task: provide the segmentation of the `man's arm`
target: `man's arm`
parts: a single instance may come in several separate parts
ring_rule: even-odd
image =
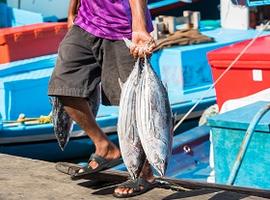
[[[77,13],[79,5],[79,0],[70,0],[68,12],[68,28],[71,28],[73,24],[73,22]]]
[[[154,47],[155,47],[155,42],[154,44],[153,39],[151,36],[147,31],[147,27],[145,15],[146,11],[146,7],[147,5],[146,0],[129,0],[130,5],[131,9],[132,19],[132,41],[134,45],[135,46],[132,46],[130,50],[131,54],[135,57],[142,57],[145,55],[143,54],[149,55],[151,54]],[[145,46],[149,47],[146,49],[141,47],[145,47]]]

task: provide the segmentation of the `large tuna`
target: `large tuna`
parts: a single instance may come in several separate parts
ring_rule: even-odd
[[[124,84],[120,84],[122,89],[121,94],[119,108],[118,127],[118,131],[119,143],[123,160],[132,178],[135,179],[139,176],[145,160],[145,155],[141,143],[138,133],[137,125],[136,121],[135,108],[136,95],[135,91],[139,81],[139,74],[140,70],[139,63],[138,59],[133,70]]]
[[[140,81],[136,90],[136,117],[139,134],[144,151],[149,162],[157,171],[161,176],[164,176],[171,153],[172,149],[173,128],[172,119],[172,114],[169,101],[167,92],[161,81],[157,76],[146,59],[145,58],[144,68],[141,76]]]
[[[59,98],[55,97],[51,97],[50,100],[51,100],[52,108],[52,121],[54,129],[54,132],[61,150],[63,151],[69,140],[71,131],[72,131],[73,127],[73,121],[66,112],[63,105],[59,100]],[[88,102],[95,117],[97,114],[100,103],[100,86],[98,85],[93,93],[89,99]]]

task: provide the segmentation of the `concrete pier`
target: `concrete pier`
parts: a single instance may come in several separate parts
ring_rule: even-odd
[[[95,182],[96,181],[82,180],[71,180],[69,176],[60,172],[55,169],[55,163],[46,162],[2,154],[0,154],[0,200],[76,200],[82,200],[111,199],[115,198],[111,195],[114,187],[110,186],[105,186]],[[237,199],[249,200],[254,199],[267,199],[261,197],[251,196],[234,192],[229,192],[210,189],[198,189],[190,191],[180,192],[167,189],[157,188],[141,196],[130,198],[131,199],[145,200],[156,199],[172,200],[175,199],[204,200],[209,199],[213,200],[218,199],[226,200]]]

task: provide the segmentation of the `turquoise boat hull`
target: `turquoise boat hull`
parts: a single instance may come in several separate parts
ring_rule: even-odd
[[[74,127],[69,143],[63,152],[59,147],[53,132],[53,128],[52,124],[28,125],[18,124],[13,126],[5,125],[5,123],[0,132],[0,153],[4,153],[21,156],[51,161],[68,160],[76,159],[89,156],[94,149],[94,146],[92,142],[80,128],[76,123]],[[111,115],[104,115],[97,118],[98,124],[114,143],[118,144],[118,138],[116,134],[117,115],[113,115],[119,110],[115,107],[111,107]],[[193,115],[186,120],[176,132],[178,134],[198,125],[199,118],[203,110],[215,103],[215,96],[202,102],[198,108],[194,111]],[[190,101],[181,104],[172,106],[173,113],[175,113],[176,118],[181,118],[194,104],[194,102]],[[109,112],[109,107],[106,107],[106,112]]]

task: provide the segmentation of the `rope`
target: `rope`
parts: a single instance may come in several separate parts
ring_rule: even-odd
[[[16,120],[11,120],[3,121],[3,124],[8,124],[12,125],[21,124],[45,124],[52,123],[52,117],[50,113],[48,116],[41,115],[39,118],[30,118],[22,117],[24,118],[19,118]]]
[[[201,96],[198,100],[193,106],[181,119],[174,127],[173,131],[175,131],[189,115],[197,106],[206,96],[210,95],[210,93],[215,86],[232,67],[240,58],[246,51],[256,40],[268,26],[270,23],[270,19],[257,34],[247,45],[239,54],[232,62],[227,68],[216,80],[206,92],[206,94]]]

